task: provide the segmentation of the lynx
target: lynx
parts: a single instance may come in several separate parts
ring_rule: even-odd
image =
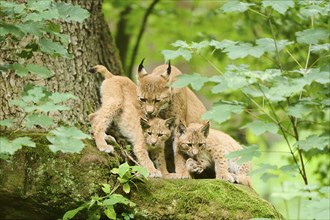
[[[250,170],[250,164],[237,165],[237,159],[233,160],[227,160],[224,154],[243,149],[235,140],[225,133],[210,128],[209,122],[203,124],[193,123],[186,127],[180,122],[174,143],[177,153],[188,159],[185,161],[179,161],[186,164],[187,169],[179,171],[185,174],[182,176],[187,176],[191,173],[200,173],[208,167],[209,167],[214,163],[215,178],[226,180],[230,182],[237,182],[251,187],[250,178],[246,175]]]
[[[101,65],[97,65],[88,70],[92,73],[101,73],[105,79],[102,83],[100,91],[102,104],[100,108],[95,112],[89,115],[89,119],[91,123],[94,137],[97,146],[100,151],[104,151],[111,154],[114,150],[112,145],[109,145],[106,141],[106,139],[115,139],[112,137],[106,135],[106,130],[111,123],[115,123],[121,134],[127,138],[133,145],[133,151],[138,160],[149,172],[151,177],[160,177],[161,174],[154,166],[148,155],[145,145],[144,138],[140,124],[140,118],[143,114],[137,101],[136,86],[129,78],[114,75]]]
[[[172,130],[172,126],[175,118],[171,118],[164,120],[159,118],[155,118],[148,120],[141,117],[141,125],[144,135],[147,148],[151,159],[154,163],[155,167],[160,170],[163,176],[170,174],[167,169],[167,166],[165,152],[165,143],[171,136]]]
[[[157,67],[149,74],[148,74],[143,65],[143,59],[138,68],[138,73],[137,77],[138,81],[137,92],[138,98],[143,112],[148,118],[157,117],[155,116],[165,119],[175,117],[175,128],[181,120],[183,123],[188,124],[195,122],[201,122],[200,118],[206,111],[206,109],[202,103],[194,93],[188,87],[175,89],[171,88],[170,84],[175,81],[177,76],[182,74],[180,70],[170,64],[166,65],[161,65]],[[177,160],[182,160],[179,155],[174,154],[176,164],[182,165],[182,163],[177,163]],[[181,170],[186,167],[176,167],[175,169]]]

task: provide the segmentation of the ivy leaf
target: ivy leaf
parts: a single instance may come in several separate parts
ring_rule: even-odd
[[[30,127],[30,128],[36,125],[38,125],[44,127],[49,127],[53,125],[54,123],[52,118],[46,115],[40,114],[30,114],[32,115],[28,115],[25,119],[26,127]]]
[[[38,44],[40,47],[41,51],[42,51],[48,54],[53,55],[57,55],[57,54],[67,58],[69,58],[69,55],[67,51],[63,46],[48,39],[42,38],[38,43]]]
[[[48,136],[47,137],[48,140],[53,144],[48,146],[53,152],[62,151],[62,152],[75,153],[80,152],[84,146],[84,143],[80,140],[83,139],[90,139],[90,136],[84,133],[75,127],[59,127],[54,130],[50,131]]]
[[[279,1],[267,0],[263,0],[262,3],[263,7],[267,7],[270,6],[275,10],[281,14],[285,14],[285,13],[289,8],[293,8],[294,6],[294,1],[292,0]]]
[[[320,150],[324,150],[327,147],[329,147],[330,139],[329,137],[325,136],[309,135],[305,140],[301,140],[296,142],[295,145],[296,146],[306,152],[314,148],[316,148]]]
[[[215,105],[213,108],[202,115],[202,119],[205,120],[213,120],[219,123],[222,123],[230,119],[232,113],[240,113],[244,110],[244,106],[236,104],[229,104],[222,103]]]
[[[39,76],[44,79],[46,79],[52,76],[54,74],[47,68],[39,65],[33,64],[28,64],[26,67],[27,70],[33,74],[35,74]]]
[[[316,44],[320,41],[327,40],[329,36],[329,31],[326,29],[306,29],[308,30],[300,31],[295,33],[297,37],[297,42],[303,44]]]
[[[61,17],[64,18],[65,21],[75,21],[80,23],[82,22],[89,17],[89,12],[79,6],[73,6],[73,5],[61,2],[62,3],[56,3],[55,5]]]
[[[186,86],[191,85],[194,90],[200,90],[205,83],[209,80],[208,77],[201,76],[201,75],[197,73],[192,73],[194,74],[186,74],[178,75],[176,80],[172,85],[173,88],[181,88]]]
[[[180,48],[176,50],[162,50],[161,52],[163,55],[166,61],[175,59],[176,58],[182,56],[185,60],[189,61],[192,57],[192,52],[189,50],[182,48]]]
[[[62,93],[54,92],[50,97],[49,95],[49,99],[50,99],[56,104],[62,102],[64,102],[70,99],[77,99],[77,97],[71,93]]]
[[[257,120],[254,121],[243,126],[242,128],[247,128],[251,130],[255,135],[259,135],[265,133],[265,132],[269,132],[275,134],[277,133],[278,129],[277,125],[276,125],[273,123],[269,122],[265,122]]]
[[[242,150],[231,152],[225,155],[227,159],[232,159],[240,157],[240,158],[237,162],[238,164],[242,164],[252,160],[254,156],[255,157],[259,157],[261,154],[261,153],[258,148],[258,146],[254,145],[253,146],[245,147]]]
[[[0,149],[0,153],[7,153],[11,155],[13,155],[16,151],[20,149],[24,146],[33,147],[37,146],[36,145],[31,139],[30,137],[20,137],[13,140],[8,140],[8,139],[4,137],[0,137],[0,143],[1,147]]]
[[[250,6],[255,5],[254,3],[247,3],[234,0],[230,1],[222,6],[222,10],[225,12],[243,12],[249,9]]]

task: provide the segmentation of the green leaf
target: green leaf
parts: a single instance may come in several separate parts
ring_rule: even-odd
[[[320,41],[324,41],[328,40],[329,34],[330,34],[328,30],[326,29],[308,29],[303,31],[297,32],[295,33],[297,37],[297,42],[303,44],[316,44]]]
[[[24,34],[18,26],[19,25],[7,24],[0,22],[0,36],[5,36],[9,34],[10,34],[18,38],[22,38],[24,35]]]
[[[175,42],[171,44],[171,45],[175,47],[186,48],[190,48],[190,47],[186,41],[179,40]]]
[[[3,119],[5,120],[0,120],[0,126],[12,127],[13,125],[16,121],[16,119]]]
[[[106,192],[104,193],[109,194],[110,192],[110,188],[112,187],[108,184],[102,184],[102,188],[103,192]]]
[[[315,53],[320,51],[322,50],[329,51],[330,49],[330,43],[326,43],[324,44],[320,44],[312,45],[310,49],[310,51]]]
[[[54,123],[52,118],[46,115],[40,114],[30,114],[32,115],[28,115],[25,119],[26,127],[30,128],[36,125],[38,125],[44,127],[49,127],[53,125]]]
[[[242,150],[231,152],[225,155],[227,157],[225,158],[231,159],[236,158],[240,158],[237,162],[238,164],[242,164],[252,160],[254,156],[255,157],[260,157],[261,153],[258,148],[258,146],[254,145],[253,146],[245,147]]]
[[[269,0],[263,0],[262,3],[263,7],[267,7],[270,6],[275,10],[281,14],[285,14],[285,13],[289,8],[293,8],[294,6],[294,1],[292,0],[279,1]]]
[[[243,12],[249,9],[250,6],[255,5],[254,3],[247,3],[234,0],[231,0],[222,6],[222,10],[225,12]]]
[[[8,140],[8,139],[4,137],[0,137],[0,144],[1,148],[0,149],[0,153],[7,153],[11,155],[13,155],[16,151],[20,149],[24,146],[33,147],[37,146],[36,145],[29,137],[20,137],[13,140]]]
[[[116,217],[116,213],[114,207],[112,206],[105,206],[108,207],[104,210],[104,214],[110,219],[114,219],[113,220],[117,219]]]
[[[286,112],[287,114],[292,116],[296,118],[303,118],[305,116],[309,115],[311,112],[311,108],[310,108],[306,105],[299,103],[293,106],[289,106],[289,107]]]
[[[186,74],[178,75],[176,80],[172,85],[173,88],[181,88],[186,86],[191,85],[194,90],[200,90],[202,87],[209,79],[208,77],[201,76],[201,75],[197,73],[192,73],[194,74]]]
[[[29,71],[27,70],[25,66],[17,63],[18,64],[12,64],[10,67],[15,70],[15,72],[18,76],[23,77],[27,75],[28,75]]]
[[[62,18],[66,21],[75,21],[80,23],[82,22],[89,17],[89,12],[79,6],[73,6],[73,5],[61,2],[62,3],[56,3],[55,5],[61,17]]]
[[[313,68],[308,70],[307,74],[305,74],[305,79],[307,79],[310,83],[314,81],[324,85],[330,83],[330,64],[327,64],[323,66],[321,70],[318,68]]]
[[[189,50],[182,48],[180,48],[176,50],[162,50],[161,52],[163,55],[165,59],[165,61],[172,60],[178,57],[182,56],[185,60],[189,61],[192,57],[192,52]]]
[[[51,8],[51,6],[52,0],[29,0],[27,5],[30,10],[42,12],[41,11],[49,10],[47,9]]]
[[[53,112],[60,111],[69,110],[70,108],[64,105],[56,105],[54,102],[50,101],[49,101],[44,103],[33,107],[32,110],[38,110],[44,112]]]
[[[19,14],[23,12],[25,8],[25,5],[23,4],[19,4],[12,2],[4,1],[0,1],[1,10],[5,11],[9,14]]]
[[[224,50],[227,54],[230,59],[234,59],[243,58],[249,55],[254,57],[259,58],[264,54],[264,49],[261,47],[251,45],[253,44],[240,42],[238,45],[232,45],[225,48]]]
[[[124,184],[123,186],[123,190],[127,195],[130,191],[130,186],[128,182]]]
[[[199,51],[204,48],[209,46],[209,42],[207,41],[202,41],[198,43],[194,42],[192,42],[191,47],[191,48],[196,50]]]
[[[276,124],[269,122],[267,122],[256,120],[243,126],[242,128],[247,128],[251,130],[255,135],[259,135],[262,134],[266,132],[270,132],[271,133],[276,134],[278,130],[278,126]]]
[[[29,21],[17,25],[18,28],[26,34],[36,35],[37,36],[41,37],[46,33],[44,29],[44,26],[42,22],[37,22]]]
[[[136,172],[140,174],[145,178],[146,178],[150,175],[149,174],[146,168],[145,168],[141,166],[131,166],[132,172]]]
[[[130,173],[130,167],[126,161],[125,163],[121,164],[118,168],[118,175],[123,178],[129,171]]]
[[[226,40],[226,39],[220,42],[215,40],[213,40],[208,44],[211,46],[215,47],[217,49],[223,49],[234,45],[238,43],[230,40]]]
[[[263,38],[261,39],[256,40],[256,44],[265,52],[275,52],[277,47],[278,52],[279,51],[280,51],[286,47],[288,45],[292,44],[294,43],[287,40],[284,40],[276,41],[276,45],[275,47],[275,43],[274,39],[268,38]]]
[[[35,64],[28,64],[26,67],[27,70],[33,74],[35,74],[45,79],[46,79],[54,75],[48,68]]]
[[[71,219],[80,211],[86,208],[86,205],[82,205],[84,206],[81,206],[75,209],[67,211],[64,215],[63,218],[63,220],[67,220]]]
[[[329,191],[328,193],[328,197],[326,198],[319,198],[302,200],[301,208],[302,207],[303,207],[301,216],[304,216],[304,218],[309,219],[318,219],[320,220],[325,219],[329,219],[330,213],[330,211],[329,206],[330,208]]]
[[[314,148],[321,150],[323,150],[327,147],[329,147],[330,139],[330,137],[324,136],[310,135],[304,140],[297,141],[294,145],[303,150],[306,152]]]
[[[84,133],[75,127],[59,127],[54,130],[50,131],[48,137],[47,135],[47,139],[53,144],[48,147],[54,152],[60,151],[64,152],[75,153],[80,152],[84,146],[84,143],[80,140],[83,139],[90,139],[90,136]]]
[[[235,104],[229,104],[222,103],[215,105],[213,108],[202,115],[202,119],[204,120],[208,120],[210,119],[215,121],[219,123],[222,123],[227,120],[230,119],[232,113],[240,113],[244,110],[244,106]]]
[[[68,58],[70,57],[67,51],[63,46],[48,39],[42,38],[38,43],[38,44],[40,47],[41,51],[51,55],[60,55],[66,58]]]
[[[77,99],[77,97],[71,93],[62,93],[54,92],[50,97],[49,95],[49,99],[51,99],[55,104],[57,103],[64,102],[70,99]]]
[[[127,205],[133,207],[136,205],[135,203],[126,198],[120,194],[112,194],[109,199],[104,200],[103,203],[104,206],[112,206],[116,204],[122,204]]]

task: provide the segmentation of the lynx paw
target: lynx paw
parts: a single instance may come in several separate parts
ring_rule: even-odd
[[[189,173],[197,173],[199,174],[203,172],[203,168],[200,166],[199,162],[191,158],[187,159],[186,163],[186,167]]]
[[[152,172],[149,172],[149,176],[147,177],[154,178],[158,178],[162,177],[162,175],[160,171],[158,170],[156,170]]]
[[[227,181],[233,183],[235,182],[235,178],[229,173],[224,173],[220,175],[218,175],[220,176],[216,178],[219,179]]]
[[[98,149],[101,151],[108,153],[113,153],[114,149],[112,145],[102,145],[98,146]]]
[[[116,141],[116,140],[113,136],[109,135],[106,135],[105,138],[106,142],[111,143],[117,142]]]

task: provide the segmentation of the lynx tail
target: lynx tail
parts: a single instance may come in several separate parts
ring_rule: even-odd
[[[89,69],[89,72],[94,73],[98,72],[99,73],[105,78],[108,79],[112,77],[113,75],[107,68],[102,65],[97,65]]]

